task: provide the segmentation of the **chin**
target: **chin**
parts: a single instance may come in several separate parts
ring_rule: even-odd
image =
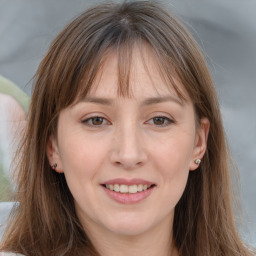
[[[148,221],[144,218],[142,222],[142,219],[137,217],[136,219],[131,218],[131,219],[128,218],[117,221],[109,225],[109,230],[113,233],[118,235],[129,236],[136,236],[141,234],[152,228],[152,221]],[[151,225],[148,224],[150,223]]]

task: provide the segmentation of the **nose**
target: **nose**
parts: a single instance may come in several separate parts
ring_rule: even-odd
[[[128,170],[134,169],[141,166],[145,164],[148,158],[147,155],[140,130],[140,128],[135,125],[128,125],[124,127],[117,130],[114,136],[111,154],[110,159],[113,164],[122,168]]]

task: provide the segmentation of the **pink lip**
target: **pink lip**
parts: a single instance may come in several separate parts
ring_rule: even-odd
[[[150,196],[151,193],[155,187],[156,186],[151,187],[144,191],[135,193],[136,194],[125,193],[121,193],[110,190],[103,186],[102,187],[108,196],[115,201],[122,204],[133,204],[138,203],[143,200]]]
[[[117,184],[132,185],[136,185],[134,184],[138,185],[140,184],[145,185],[152,185],[155,183],[146,180],[140,179],[128,179],[122,178],[118,178],[116,179],[108,180],[108,181],[101,183],[107,185],[113,184]]]

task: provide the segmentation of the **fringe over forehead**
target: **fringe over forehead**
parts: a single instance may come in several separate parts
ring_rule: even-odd
[[[115,51],[118,57],[118,78],[119,84],[118,91],[118,95],[129,97],[131,94],[129,83],[132,53],[135,45],[140,47],[145,44],[151,48],[156,58],[156,64],[161,75],[167,82],[166,84],[174,89],[181,98],[185,98],[173,81],[174,74],[177,74],[188,93],[192,99],[192,87],[196,88],[198,80],[195,76],[191,67],[195,69],[195,65],[196,61],[194,57],[197,53],[196,45],[182,25],[177,20],[177,18],[171,15],[154,3],[145,1],[120,4],[104,4],[90,9],[81,14],[62,31],[53,42],[48,53],[39,68],[38,79],[42,79],[45,86],[45,94],[48,100],[45,104],[49,106],[54,106],[55,109],[49,109],[50,112],[58,115],[61,110],[73,103],[79,98],[85,97],[90,90],[97,74],[104,63],[109,51]],[[48,75],[42,75],[42,72]]]

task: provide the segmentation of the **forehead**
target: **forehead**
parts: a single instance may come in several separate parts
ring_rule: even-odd
[[[144,45],[143,47],[134,46],[128,61],[127,59],[123,59],[116,51],[112,50],[105,56],[104,61],[87,96],[89,97],[93,96],[102,97],[111,97],[111,98],[120,96],[118,92],[119,90],[127,91],[126,95],[121,95],[125,97],[143,98],[157,96],[161,96],[172,95],[183,101],[183,100],[177,92],[177,88],[187,99],[187,94],[184,87],[173,70],[172,81],[168,80],[166,75],[161,68],[161,65],[153,51],[148,47]]]

